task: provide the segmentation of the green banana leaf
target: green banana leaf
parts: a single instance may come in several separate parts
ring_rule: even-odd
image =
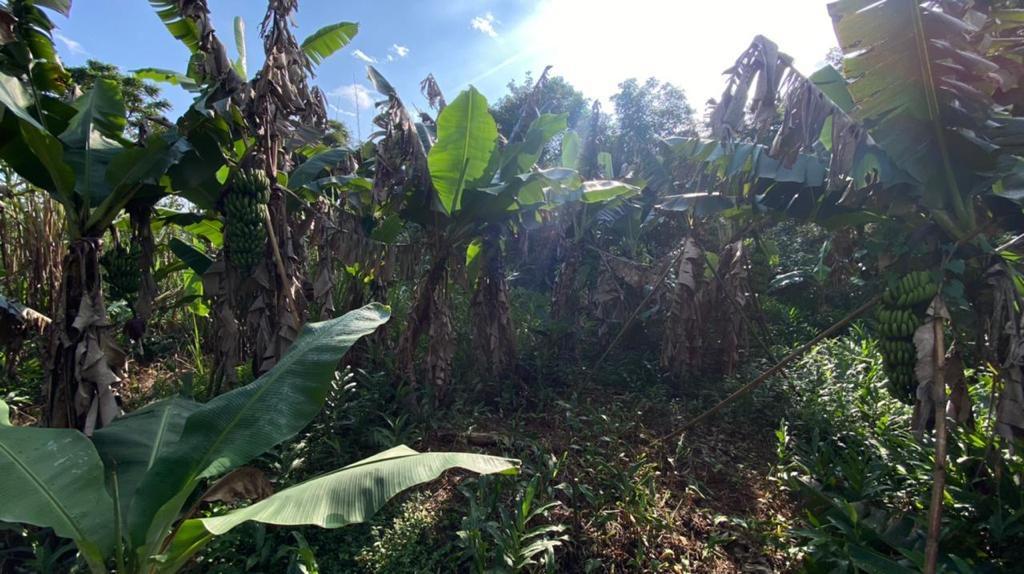
[[[336,166],[351,155],[351,151],[344,148],[331,148],[314,155],[305,161],[293,170],[289,176],[289,187],[294,190],[299,189],[311,183],[325,170]]]
[[[75,209],[74,193],[75,183],[75,174],[64,158],[64,150],[60,141],[47,131],[38,129],[26,122],[20,122],[20,138],[4,148],[0,155],[11,168],[31,182],[43,188],[70,211]],[[31,153],[24,153],[26,145]]]
[[[236,50],[238,57],[232,64],[240,78],[244,80],[247,79],[247,48],[245,40],[245,20],[240,16],[236,16],[233,21],[233,27]]]
[[[77,111],[66,129],[58,138],[65,144],[64,159],[75,172],[75,192],[86,200],[87,205],[97,205],[106,199],[111,192],[111,188],[106,179],[106,172],[113,158],[124,149],[119,141],[125,125],[125,106],[118,86],[113,80],[98,80],[93,88],[75,101],[74,106]]]
[[[579,167],[579,163],[582,151],[580,138],[576,131],[570,130],[563,136],[561,144],[561,167],[577,170]]]
[[[93,442],[105,466],[116,471],[120,503],[124,511],[148,471],[164,452],[178,441],[184,429],[186,418],[203,405],[194,401],[178,397],[174,397],[155,402],[139,410],[115,419],[111,424],[95,432],[93,436]]]
[[[379,304],[371,304],[335,319],[306,325],[298,338],[274,368],[250,384],[219,396],[197,409],[187,420],[179,441],[159,454],[137,490],[131,504],[128,527],[133,547],[147,554],[154,550],[175,520],[185,500],[203,478],[213,477],[232,470],[294,435],[307,425],[321,409],[329,390],[339,360],[358,339],[371,333],[390,318],[390,309]]]
[[[188,141],[172,130],[162,134],[151,136],[144,147],[132,147],[125,149],[112,158],[104,176],[110,192],[89,214],[85,228],[86,234],[99,235],[109,226],[145,183],[151,183],[158,199],[166,193],[157,183],[162,175],[172,166],[179,162],[190,149]]]
[[[597,203],[607,201],[618,197],[634,195],[640,192],[639,187],[618,181],[602,180],[588,181],[583,183],[583,188],[582,201],[585,203]]]
[[[553,137],[567,128],[568,113],[561,114],[542,114],[531,123],[522,142],[510,144],[503,151],[502,180],[507,180],[513,176],[528,172],[538,161],[545,147]]]
[[[183,74],[174,70],[155,68],[150,67],[133,70],[132,73],[136,78],[146,80],[178,86],[189,91],[195,91],[199,89],[199,85],[194,80]]]
[[[475,89],[471,87],[462,93],[442,111],[437,120],[437,140],[428,155],[428,164],[432,181],[444,212],[449,215],[460,209],[463,191],[477,183],[486,173],[496,150],[498,135],[497,125],[489,112],[486,98]]]
[[[213,536],[222,534],[247,521],[289,526],[302,525],[316,525],[326,528],[336,528],[366,521],[390,499],[404,490],[435,479],[451,468],[461,468],[480,474],[504,473],[513,475],[517,470],[518,461],[498,457],[467,453],[419,453],[403,445],[388,450],[340,469],[283,490],[255,504],[215,517],[187,520],[179,530],[164,560],[167,565],[179,564],[200,549]]]
[[[358,24],[350,22],[339,22],[321,28],[302,41],[301,49],[313,64],[317,65],[330,56],[350,43],[358,32]]]
[[[183,17],[179,9],[179,3],[175,0],[149,0],[151,4],[172,36],[180,41],[194,54],[198,52],[201,40],[199,29],[193,21]]]
[[[983,173],[995,167],[991,157],[994,146],[985,141],[986,122],[991,115],[990,82],[985,78],[999,69],[997,65],[985,59],[968,40],[976,31],[972,25],[933,5],[915,0],[841,0],[828,6],[844,55],[844,76],[857,79],[847,85],[855,106],[850,112],[853,117],[867,127],[873,138],[895,163],[913,177],[920,186],[926,205],[934,209],[950,209],[965,227],[973,225],[964,198],[974,183],[984,179]]]
[[[0,506],[0,521],[30,524],[52,528],[57,535],[74,540],[94,571],[102,571],[103,558],[109,555],[115,543],[115,515],[114,504],[104,485],[104,468],[90,440],[77,430],[16,427],[10,425],[7,405],[0,400],[0,490],[3,494],[3,502]]]
[[[0,105],[15,115],[20,119],[28,123],[37,129],[42,130],[42,126],[28,110],[32,104],[32,99],[19,80],[5,74],[0,74]]]
[[[168,243],[169,249],[183,262],[198,275],[205,273],[214,262],[213,259],[195,247],[186,243],[178,238],[172,238]]]
[[[63,159],[63,145],[43,127],[30,111],[34,105],[34,100],[18,79],[0,73],[0,109],[8,112],[0,122],[0,157],[10,168],[33,184],[49,192],[67,208],[73,209],[74,174]],[[31,153],[26,153],[26,146]]]

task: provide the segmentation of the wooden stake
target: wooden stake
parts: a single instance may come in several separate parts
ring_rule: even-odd
[[[268,238],[272,248],[272,252],[281,286],[285,293],[285,298],[290,301],[291,295],[289,286],[288,277],[279,248],[272,221],[267,207],[263,207],[264,222],[268,233]]]
[[[680,259],[685,251],[681,248],[676,257],[671,261],[646,297],[642,300],[625,322],[616,336],[591,368],[585,381],[585,385],[590,382],[593,376],[611,351],[627,331],[640,312],[659,291],[666,278],[673,268],[677,267]]]
[[[704,421],[737,399],[748,394],[781,370],[788,364],[805,353],[817,343],[833,334],[876,305],[880,300],[882,296],[876,296],[789,354],[754,380],[736,391],[711,408],[685,424],[679,429],[659,439],[658,442],[666,441]]]
[[[929,526],[926,544],[924,574],[935,574],[937,565],[946,472],[947,439],[946,424],[946,393],[944,375],[945,358],[944,327],[942,318],[937,312],[933,318],[934,351],[933,355],[934,367],[933,392],[936,441],[934,458],[933,481],[929,511]]]

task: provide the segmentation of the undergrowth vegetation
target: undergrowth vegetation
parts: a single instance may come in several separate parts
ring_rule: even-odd
[[[70,18],[71,0],[8,0],[0,9],[0,574],[344,573],[755,572],[983,574],[1020,571],[1024,558],[1024,153],[1024,10],[1014,1],[837,0],[828,6],[839,46],[827,66],[805,77],[773,41],[757,35],[726,73],[725,90],[699,121],[681,89],[654,78],[622,81],[608,111],[546,68],[492,102],[472,84],[446,98],[444,70],[419,80],[420,96],[401,92],[372,64],[365,71],[375,97],[372,135],[357,142],[329,111],[314,72],[359,34],[359,24],[339,20],[297,39],[297,0],[269,0],[259,29],[264,59],[250,71],[243,20],[235,19],[233,48],[222,43],[206,0],[150,0],[161,22],[189,54],[181,69],[121,70],[102,61],[65,69],[55,48],[56,18]],[[187,90],[194,100],[173,122],[156,82]]]

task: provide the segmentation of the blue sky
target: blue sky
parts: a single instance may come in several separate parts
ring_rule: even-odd
[[[834,41],[825,3],[820,0],[733,0],[729,2],[699,2],[695,0],[380,0],[370,1],[302,0],[296,18],[300,40],[320,27],[338,21],[358,21],[361,31],[353,43],[320,66],[315,82],[327,93],[332,115],[365,137],[371,132],[372,102],[377,98],[365,78],[365,64],[370,60],[399,90],[408,104],[426,108],[417,85],[428,73],[433,73],[449,98],[472,83],[493,101],[502,95],[510,78],[521,79],[528,69],[537,74],[547,63],[590,97],[608,99],[621,79],[654,76],[683,87],[698,110],[707,98],[718,96],[722,87],[721,71],[729,67],[755,34],[763,34],[779,43],[782,50],[794,56],[798,67],[807,73],[817,68]],[[56,43],[64,61],[72,66],[93,58],[116,64],[125,70],[150,67],[184,70],[189,53],[169,35],[147,0],[74,0],[70,19],[54,16],[57,27]],[[257,70],[262,59],[262,45],[257,32],[266,6],[261,0],[208,0],[220,38],[233,50],[232,18],[240,15],[245,20],[250,73]],[[176,87],[164,86],[165,95],[180,113],[189,104],[190,95]]]

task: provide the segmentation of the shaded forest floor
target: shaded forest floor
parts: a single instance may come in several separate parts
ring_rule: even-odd
[[[782,415],[782,393],[765,389],[680,438],[661,439],[735,389],[742,381],[697,382],[677,390],[656,377],[653,366],[633,358],[629,365],[607,365],[593,383],[575,375],[563,388],[528,389],[489,406],[469,395],[425,417],[406,412],[382,376],[358,372],[339,385],[336,410],[329,406],[304,437],[278,449],[261,463],[288,483],[387,446],[407,444],[418,450],[487,452],[523,460],[519,477],[473,477],[456,473],[393,501],[371,524],[336,531],[300,530],[315,550],[322,572],[445,572],[476,563],[483,569],[500,566],[503,556],[517,556],[532,543],[552,543],[558,572],[775,572],[793,570],[797,557],[786,542],[796,507],[772,475],[778,460],[774,432]],[[241,557],[257,553],[251,532],[219,542],[206,554],[222,564],[197,564],[197,571],[236,572],[224,562],[226,543]],[[537,515],[526,515],[523,527],[516,523],[526,497]],[[531,530],[552,530],[533,539]]]
[[[476,451],[522,459],[522,472],[516,477],[473,477],[459,471],[393,500],[370,524],[329,531],[312,528],[288,529],[248,524],[215,541],[188,569],[193,572],[284,572],[298,549],[296,531],[315,553],[321,572],[445,572],[499,567],[505,556],[517,556],[532,543],[552,544],[557,572],[774,572],[794,570],[799,558],[787,541],[798,508],[774,475],[779,460],[775,430],[786,409],[786,394],[769,385],[681,437],[661,439],[741,385],[747,378],[696,380],[677,386],[658,375],[654,359],[627,353],[627,363],[605,365],[591,382],[583,372],[564,372],[561,383],[492,389],[458,390],[445,406],[426,413],[409,410],[406,392],[386,374],[357,371],[340,378],[326,408],[304,433],[256,461],[281,488],[394,445],[405,444],[422,451]],[[123,396],[129,409],[189,388],[175,374],[181,361],[167,360],[140,366]],[[516,513],[529,495],[535,513],[518,526]],[[28,424],[39,406],[24,403],[18,411]],[[551,529],[536,539],[529,535],[533,529]]]
[[[557,401],[544,411],[517,415],[512,433],[501,417],[481,417],[472,427],[504,438],[511,455],[528,458],[537,450],[561,457],[559,481],[591,490],[593,496],[567,501],[553,516],[569,525],[573,551],[559,563],[569,569],[590,564],[618,565],[622,571],[659,570],[694,572],[774,572],[787,569],[790,559],[778,544],[778,535],[786,529],[796,508],[771,477],[777,458],[773,431],[779,424],[770,414],[775,397],[760,397],[683,436],[660,440],[709,405],[718,392],[699,397],[670,397],[665,388],[654,387],[630,391],[614,387],[580,390],[572,402]],[[455,444],[435,446],[466,448],[472,435]]]

